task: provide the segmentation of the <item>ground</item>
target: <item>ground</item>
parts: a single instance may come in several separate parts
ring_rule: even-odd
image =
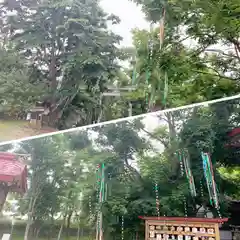
[[[3,234],[6,233],[10,233],[13,229],[12,234],[12,240],[24,240],[25,222],[24,220],[15,220],[15,224],[13,228],[12,230],[10,222],[9,218],[7,221],[5,218],[1,218],[0,216],[0,240],[1,240]],[[78,239],[77,236],[72,235],[67,238],[65,235],[64,230],[62,234],[61,240],[76,240]],[[57,235],[54,237],[40,237],[36,239],[31,239],[33,238],[29,237],[29,240],[55,240],[57,239]],[[90,236],[80,236],[79,240],[91,240],[94,239]],[[60,224],[59,227],[60,229]],[[57,232],[58,234],[58,231]]]
[[[30,127],[27,121],[14,121],[0,120],[0,142],[7,141],[9,141],[23,138],[51,132],[54,132],[58,130],[48,127],[44,127],[41,129],[34,129]]]
[[[24,236],[19,236],[13,235],[12,240],[23,240],[24,238]],[[75,237],[69,237],[68,239],[63,237],[62,236],[61,240],[77,240],[77,236]],[[86,237],[80,237],[79,240],[92,240],[92,238],[88,237],[90,238]],[[36,240],[56,240],[56,238],[51,239],[39,238]]]

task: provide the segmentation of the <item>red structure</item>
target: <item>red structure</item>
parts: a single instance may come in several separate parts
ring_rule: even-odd
[[[143,220],[162,221],[166,221],[183,222],[194,222],[211,223],[217,223],[221,224],[228,221],[228,218],[206,218],[182,217],[151,217],[139,216],[139,218]]]
[[[26,192],[27,188],[27,166],[21,160],[19,156],[13,153],[0,152],[0,213],[2,210],[8,194],[10,192],[15,192],[20,194],[24,194]]]
[[[228,143],[225,146],[229,148],[240,148],[240,128],[236,128],[232,130],[227,134],[228,139]]]

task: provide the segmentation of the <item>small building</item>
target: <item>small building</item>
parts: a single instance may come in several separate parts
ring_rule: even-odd
[[[29,121],[31,127],[36,128],[42,128],[44,116],[46,116],[48,115],[50,111],[49,108],[44,105],[45,104],[41,102],[37,102],[35,106],[36,107],[31,108],[28,113],[27,115],[27,119],[25,120]]]

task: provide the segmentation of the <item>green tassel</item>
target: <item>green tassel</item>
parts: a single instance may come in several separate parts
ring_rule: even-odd
[[[145,92],[146,98],[146,102],[148,105],[148,96],[149,98],[148,87],[149,79],[151,75],[149,71],[147,69],[146,76],[146,87]]]
[[[105,186],[104,180],[105,176],[104,175],[105,172],[104,167],[104,162],[102,165],[102,177],[101,181],[102,179],[102,184],[101,188],[102,192],[102,203],[104,201],[105,197],[105,193],[104,186],[105,188],[104,184]]]
[[[167,72],[165,72],[164,81],[164,91],[163,98],[163,102],[164,108],[166,106],[166,102],[168,93],[168,77]]]
[[[108,184],[106,182],[105,187],[105,199],[103,200],[107,201],[108,188]]]

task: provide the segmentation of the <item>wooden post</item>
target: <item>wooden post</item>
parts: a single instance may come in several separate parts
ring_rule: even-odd
[[[129,105],[128,113],[129,111],[129,117],[133,116],[132,115],[132,103],[130,101],[128,105]]]
[[[146,221],[145,226],[145,239],[148,239],[149,237],[149,226],[148,221]]]
[[[98,218],[97,221],[99,218],[99,227],[97,223],[96,228],[97,228],[96,231],[96,240],[101,240],[105,239],[103,237],[103,219],[102,208],[101,210],[102,205],[104,198],[103,200],[102,194],[99,194],[99,200],[100,210],[98,214]],[[104,174],[104,169],[102,166],[101,177],[101,185],[102,187],[105,183]],[[101,192],[101,189],[100,190]]]
[[[97,218],[96,231],[96,240],[100,239],[99,238],[99,230],[98,225],[99,213],[97,214]]]
[[[216,238],[214,239],[219,240],[220,240],[220,238],[219,225],[217,224],[215,224],[215,234]]]
[[[103,240],[103,221],[102,223],[103,219],[103,216],[101,211],[100,214],[100,227],[99,240]]]
[[[120,88],[108,87],[107,89],[108,91],[102,93],[100,97],[100,105],[102,105],[103,99],[103,97],[114,97],[118,98],[125,94],[123,93],[131,92],[137,89],[135,88],[137,87],[124,87]],[[132,104],[130,101],[128,104],[128,116],[132,116]],[[101,122],[102,117],[103,113],[103,110],[101,109],[97,122]],[[80,89],[82,90],[86,89],[84,87]]]

